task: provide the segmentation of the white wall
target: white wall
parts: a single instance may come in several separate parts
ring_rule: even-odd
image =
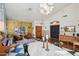
[[[79,33],[79,26],[77,26],[79,23],[79,17],[78,19],[79,15],[79,4],[72,4],[68,6],[63,9],[50,17],[47,22],[50,24],[50,21],[56,20],[60,21],[60,28],[66,26],[76,26],[76,32]],[[73,32],[67,32],[66,35],[73,35]],[[66,17],[62,17],[65,15],[69,15]],[[51,26],[46,24],[47,27],[50,28],[49,26]],[[65,34],[62,32],[60,32],[60,34]],[[60,31],[61,31],[61,30],[60,29]]]
[[[5,17],[4,12],[4,4],[0,3],[0,31],[6,32],[5,31],[5,18],[4,15]]]

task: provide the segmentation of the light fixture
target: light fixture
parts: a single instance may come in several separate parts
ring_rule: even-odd
[[[28,8],[29,11],[32,11],[32,8]]]
[[[47,3],[48,6],[53,6],[55,4],[51,3]]]
[[[40,12],[43,14],[48,15],[53,9],[54,8],[53,3],[41,3],[40,6]]]

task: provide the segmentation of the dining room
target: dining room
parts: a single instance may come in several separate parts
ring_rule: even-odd
[[[79,56],[79,21],[78,17],[79,13],[79,4],[77,3],[0,3],[0,56]]]

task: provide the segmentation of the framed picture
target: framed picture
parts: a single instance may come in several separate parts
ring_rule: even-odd
[[[64,29],[65,32],[75,32],[75,26],[65,26]]]

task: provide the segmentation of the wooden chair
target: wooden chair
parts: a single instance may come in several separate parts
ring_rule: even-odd
[[[9,50],[7,50],[11,47],[7,46],[0,46],[0,56],[6,56],[7,55]]]
[[[2,42],[0,42],[0,56],[4,56],[8,54],[9,53],[9,49],[12,47],[8,46],[4,46]]]

